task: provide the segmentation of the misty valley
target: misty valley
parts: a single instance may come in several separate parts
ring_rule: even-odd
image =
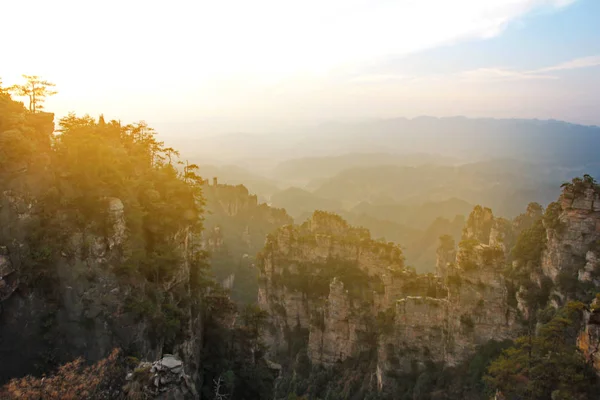
[[[127,124],[119,120],[71,113],[61,119],[41,108],[52,84],[29,75],[25,84],[0,90],[0,399],[319,399],[323,400],[398,399],[591,399],[600,396],[600,193],[599,128],[553,121],[450,118],[422,118],[321,126],[284,145],[267,134],[253,139],[214,137],[178,148],[143,122]],[[30,94],[29,108],[16,98]]]

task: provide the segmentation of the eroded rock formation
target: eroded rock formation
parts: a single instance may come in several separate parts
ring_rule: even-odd
[[[573,186],[565,186],[558,202],[553,204],[549,208],[551,213],[545,221],[547,232],[547,242],[546,249],[543,254],[541,266],[544,274],[552,279],[556,283],[561,274],[569,275],[574,274],[578,275],[580,280],[591,280],[596,277],[592,275],[596,269],[600,246],[600,199],[597,186],[583,184],[579,187]]]
[[[193,400],[199,398],[196,388],[190,376],[185,373],[184,368],[184,363],[177,356],[166,354],[160,360],[153,362],[142,362],[131,372],[126,376],[127,383],[124,388],[124,392],[127,394],[128,398],[147,398],[159,400]]]
[[[259,292],[259,303],[270,315],[270,327],[266,333],[273,357],[284,357],[292,341],[304,340],[312,364],[332,365],[351,357],[367,356],[377,360],[376,373],[380,387],[385,386],[386,376],[410,371],[415,365],[421,368],[429,361],[454,365],[472,353],[477,345],[492,339],[503,339],[511,336],[513,317],[507,304],[507,291],[502,272],[505,251],[490,240],[494,219],[490,211],[476,208],[457,252],[450,240],[441,244],[437,269],[438,275],[418,275],[404,265],[401,251],[397,246],[372,240],[368,231],[350,226],[337,215],[317,211],[302,226],[284,226],[268,239],[261,258],[261,282]]]

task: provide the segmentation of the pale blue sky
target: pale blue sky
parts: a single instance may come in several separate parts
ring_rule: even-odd
[[[600,0],[305,0],[301,1],[247,0],[146,2],[138,0],[93,2],[33,0],[29,2],[10,2],[0,7],[3,18],[0,37],[7,38],[0,62],[0,77],[10,84],[22,73],[37,74],[57,83],[59,94],[49,101],[47,107],[64,116],[69,110],[129,120],[145,119],[166,134],[179,128],[203,130],[211,120],[212,131],[262,127],[336,119],[464,115],[474,117],[550,118],[600,125]],[[22,16],[26,14],[34,30],[23,29]]]

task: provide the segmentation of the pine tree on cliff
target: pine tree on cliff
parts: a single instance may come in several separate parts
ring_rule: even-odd
[[[521,337],[515,341],[515,345],[507,350],[489,366],[488,373],[484,378],[485,382],[494,390],[498,390],[508,399],[529,399],[533,400],[552,399],[587,399],[597,388],[597,377],[582,355],[575,346],[575,342],[584,305],[578,302],[571,302],[560,310],[545,324],[541,326],[535,336],[530,335]]]
[[[23,84],[10,86],[9,90],[13,95],[21,97],[27,97],[29,100],[29,111],[34,113],[43,109],[43,103],[48,96],[54,95],[58,92],[49,89],[55,86],[55,84],[42,79],[38,76],[32,75],[21,75],[27,81]]]

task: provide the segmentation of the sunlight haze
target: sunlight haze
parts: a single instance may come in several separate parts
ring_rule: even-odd
[[[59,116],[71,111],[131,120],[145,119],[166,134],[178,131],[171,123],[188,123],[202,131],[212,130],[210,120],[227,118],[216,130],[229,131],[245,125],[248,130],[272,129],[279,123],[361,118],[467,115],[500,117],[553,118],[591,124],[600,123],[594,106],[600,99],[599,91],[582,93],[591,86],[599,86],[600,44],[591,42],[586,50],[569,42],[581,42],[583,31],[593,29],[593,16],[600,8],[594,0],[479,0],[277,1],[176,1],[165,3],[134,1],[87,2],[60,0],[56,1],[10,2],[2,4],[1,13],[26,16],[29,28],[23,30],[23,18],[3,19],[0,35],[14,38],[5,43],[5,53],[11,57],[0,62],[0,73],[6,84],[17,80],[21,73],[36,74],[59,84],[60,92],[47,103]],[[553,23],[564,27],[562,43],[537,48],[534,41]],[[524,52],[531,54],[529,65],[524,65],[518,58]],[[500,52],[488,58],[486,45]],[[576,15],[585,17],[574,26]],[[456,50],[451,56],[446,49]]]

